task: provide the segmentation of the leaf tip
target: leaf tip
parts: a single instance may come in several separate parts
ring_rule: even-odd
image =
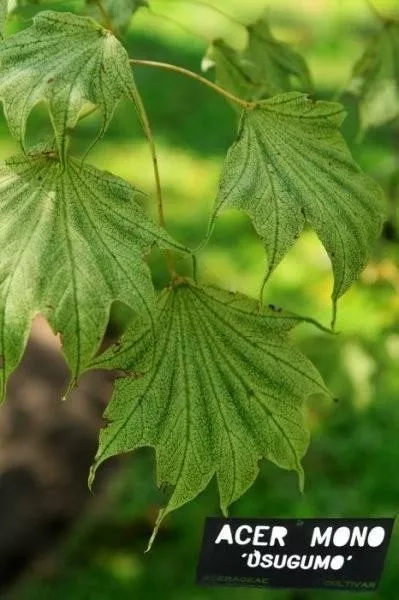
[[[95,460],[95,462],[91,465],[89,473],[88,482],[88,488],[91,494],[93,494],[93,486],[96,474],[97,469],[99,464],[97,460]]]
[[[228,518],[229,517],[229,513],[228,506],[227,504],[221,504],[221,506],[220,507],[224,518]]]
[[[73,389],[77,384],[77,378],[75,377],[73,377],[70,381],[64,394],[62,397],[62,401],[66,401],[71,393]]]
[[[337,297],[333,297],[332,315],[331,322],[331,329],[332,333],[337,333],[335,328],[336,324],[337,314],[337,309],[338,299]]]
[[[297,470],[298,476],[298,478],[299,490],[302,495],[304,494],[305,480],[305,476],[303,468],[301,464],[299,462],[298,464]]]
[[[159,530],[161,524],[168,511],[167,512],[167,507],[160,509],[157,519],[146,549],[144,553],[148,553],[151,549]]]

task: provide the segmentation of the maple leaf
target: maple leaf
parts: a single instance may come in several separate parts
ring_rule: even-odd
[[[90,18],[77,16],[67,13],[44,11],[34,17],[32,26],[12,36],[0,45],[0,98],[3,102],[5,114],[11,133],[24,145],[26,125],[29,114],[36,104],[43,101],[47,104],[61,157],[65,158],[69,130],[75,126],[84,107],[89,103],[99,107],[103,119],[97,139],[101,137],[111,121],[116,105],[123,96],[130,96],[134,84],[128,56],[124,48],[113,35]]]
[[[0,354],[2,361],[0,372],[0,397],[4,396],[6,380],[20,360],[29,334],[33,317],[40,312],[46,317],[55,331],[60,332],[65,355],[75,380],[98,348],[106,327],[112,302],[118,300],[147,315],[150,320],[154,301],[154,293],[150,273],[142,255],[153,245],[183,250],[164,230],[151,221],[136,201],[142,194],[121,179],[70,158],[63,167],[50,151],[12,157],[0,166],[0,246],[2,250],[0,260]]]
[[[388,21],[367,47],[364,53],[353,69],[352,78],[348,90],[354,94],[358,99],[361,127],[364,132],[370,127],[379,126],[399,118],[399,23]]]
[[[383,193],[377,183],[361,171],[353,159],[339,130],[345,114],[340,104],[322,101],[317,102],[298,92],[289,92],[258,103],[254,108],[244,111],[237,139],[228,152],[221,177],[220,186],[211,225],[220,212],[228,208],[237,208],[249,214],[256,230],[262,239],[268,254],[268,277],[295,243],[306,223],[314,230],[322,242],[331,260],[334,276],[333,302],[335,315],[337,299],[345,293],[365,266],[374,244],[381,231],[384,216]]]
[[[169,484],[173,487],[168,503],[160,513],[158,525],[165,515],[197,496],[216,475],[223,512],[251,486],[258,474],[260,459],[266,458],[282,468],[298,471],[302,486],[303,476],[301,460],[308,446],[309,434],[304,413],[304,400],[311,393],[328,393],[319,374],[313,366],[291,343],[288,334],[302,319],[292,314],[265,309],[259,310],[257,303],[245,296],[210,287],[198,287],[186,281],[166,290],[159,296],[155,356],[153,360],[149,327],[141,320],[135,323],[120,344],[95,361],[92,366],[110,368],[122,366],[133,375],[117,380],[113,396],[104,416],[108,423],[100,435],[100,444],[91,473],[90,484],[99,465],[108,457],[144,446],[151,446],[156,450],[158,486]]]
[[[216,81],[220,86],[245,100],[254,101],[267,98],[274,95],[291,90],[296,86],[305,91],[310,91],[312,87],[310,75],[305,60],[287,44],[279,41],[272,34],[267,20],[263,18],[248,27],[248,44],[242,52],[231,48],[222,40],[216,40],[211,46],[207,54],[207,62],[214,63],[216,75]]]

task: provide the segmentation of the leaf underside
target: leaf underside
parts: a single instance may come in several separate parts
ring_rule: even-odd
[[[380,187],[360,170],[354,161],[338,129],[345,115],[340,104],[322,101],[316,102],[297,92],[290,92],[259,103],[255,108],[244,112],[237,140],[229,150],[224,166],[212,222],[223,209],[236,208],[249,214],[257,232],[263,240],[268,256],[268,276],[295,243],[306,223],[317,233],[331,260],[334,275],[333,304],[350,286],[364,267],[374,243],[380,232],[383,219],[383,196]]]
[[[268,23],[264,18],[248,27],[248,42],[246,48],[242,51],[233,50],[221,40],[215,41],[208,52],[208,56],[215,65],[216,79],[217,83],[229,91],[248,101],[254,101],[264,99],[291,90],[295,87],[307,92],[313,89],[308,68],[302,56],[292,50],[289,45],[278,41],[272,34]]]
[[[358,100],[360,121],[363,132],[371,127],[379,126],[399,118],[399,23],[387,22],[383,28],[371,42],[354,68],[351,81],[348,90],[357,96]]]
[[[288,332],[302,320],[288,313],[277,313],[263,308],[259,313],[258,304],[245,296],[210,287],[199,288],[187,282],[163,291],[159,298],[155,358],[149,371],[147,356],[151,351],[148,327],[136,323],[133,329],[125,335],[120,346],[109,351],[92,366],[111,368],[122,365],[132,372],[132,376],[117,380],[113,397],[104,415],[109,424],[101,431],[99,448],[91,474],[91,484],[98,466],[109,457],[144,446],[151,446],[156,449],[158,485],[173,485],[169,501],[160,514],[160,521],[168,513],[196,497],[216,475],[223,512],[249,488],[257,476],[261,459],[266,458],[282,468],[297,471],[302,481],[301,460],[308,446],[309,436],[303,412],[304,399],[311,393],[327,393],[321,377],[310,362],[290,343]]]
[[[162,247],[182,249],[168,234],[151,221],[136,201],[141,194],[121,179],[69,158],[64,168],[50,154],[40,153],[12,158],[0,166],[0,238],[1,242],[0,275],[0,355],[2,359],[0,374],[1,396],[4,396],[6,380],[20,360],[28,337],[33,317],[39,312],[43,314],[56,332],[60,332],[64,352],[75,380],[97,349],[105,331],[111,303],[118,300],[150,316],[154,305],[154,294],[150,273],[142,254],[155,243]]]
[[[41,101],[47,103],[61,157],[65,156],[69,130],[75,126],[83,107],[89,103],[99,107],[102,117],[102,123],[97,139],[103,134],[110,122],[116,106],[122,96],[129,94],[134,84],[127,52],[116,38],[90,18],[76,16],[72,14],[44,11],[34,17],[32,26],[12,36],[0,45],[0,98],[3,102],[5,115],[11,132],[24,145],[27,119],[34,106]]]

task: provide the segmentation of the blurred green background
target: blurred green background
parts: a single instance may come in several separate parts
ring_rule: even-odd
[[[361,142],[357,142],[358,122],[354,102],[345,95],[341,97],[349,112],[342,131],[359,164],[382,184],[389,196],[391,224],[360,280],[339,303],[336,337],[303,325],[296,334],[297,342],[318,367],[339,402],[333,405],[317,397],[307,403],[313,438],[304,463],[307,479],[304,495],[299,493],[296,476],[264,463],[257,483],[232,507],[231,516],[395,516],[399,507],[399,408],[399,278],[396,209],[392,175],[399,167],[399,127],[391,126],[369,132]],[[54,554],[50,569],[32,570],[15,588],[12,597],[19,600],[161,598],[176,600],[228,599],[315,600],[334,597],[327,591],[298,592],[231,588],[197,588],[194,581],[204,517],[219,514],[217,493],[215,485],[166,520],[151,552],[143,554],[163,495],[155,487],[153,454],[145,450],[125,458],[105,489],[93,501]],[[137,66],[134,73],[150,116],[158,149],[168,229],[177,239],[194,248],[204,239],[224,155],[236,135],[236,116],[229,105],[213,91],[177,74]],[[317,98],[332,99],[346,87],[352,66],[379,25],[364,0],[268,0],[208,0],[245,24],[267,11],[274,34],[295,46],[307,58],[315,83]],[[208,41],[222,36],[238,48],[245,43],[245,29],[214,10],[182,0],[152,0],[152,16],[145,9],[136,14],[125,39],[131,57],[168,61],[199,72]],[[264,301],[316,318],[326,325],[330,324],[332,279],[329,260],[313,232],[305,233],[268,282]],[[257,296],[265,267],[264,251],[246,216],[230,213],[220,217],[209,245],[199,256],[199,279]],[[154,187],[148,151],[131,104],[121,105],[104,140],[91,151],[88,161],[123,177],[148,194],[148,210],[155,214]],[[393,539],[381,587],[375,598],[392,599],[399,597],[399,530]],[[82,121],[74,144],[76,153],[83,153],[99,124],[94,116]],[[16,149],[2,119],[0,127],[0,152],[3,159]],[[159,288],[167,281],[161,256],[152,258],[155,283]],[[397,0],[373,0],[383,14],[398,15]],[[46,114],[38,110],[31,120],[31,135],[47,123]],[[115,325],[123,326],[127,312],[118,309],[113,316]],[[190,262],[181,262],[181,271],[190,273]],[[22,21],[10,20],[9,28],[19,27]],[[344,591],[339,598],[350,598]]]

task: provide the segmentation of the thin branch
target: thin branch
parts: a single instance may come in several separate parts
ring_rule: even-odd
[[[152,161],[156,187],[157,203],[158,217],[161,227],[165,228],[165,219],[163,205],[163,198],[156,150],[153,136],[148,116],[143,101],[136,85],[133,87],[132,94],[132,98],[137,110],[143,130],[148,142]],[[169,274],[173,280],[176,274],[174,269],[173,256],[169,250],[164,251]]]
[[[198,74],[179,66],[167,63],[155,61],[136,59],[130,59],[130,62],[133,64],[158,68],[179,73],[194,79],[207,86],[226,98],[244,108],[252,108],[256,103],[246,101],[232,94],[224,89]]]

